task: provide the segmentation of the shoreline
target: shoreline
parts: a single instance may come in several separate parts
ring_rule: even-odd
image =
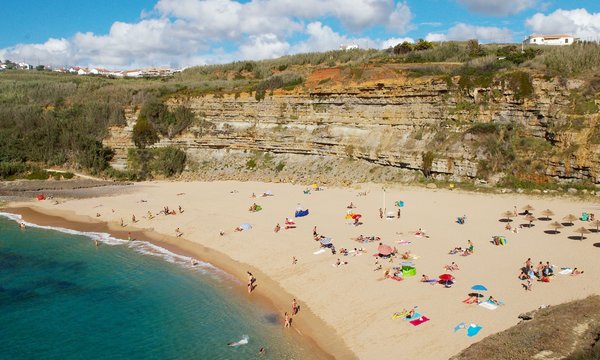
[[[133,227],[123,230],[119,225],[100,221],[84,216],[72,214],[67,214],[63,211],[48,213],[37,207],[20,202],[17,206],[10,202],[0,207],[1,211],[22,216],[23,220],[37,225],[57,227],[84,232],[108,233],[114,238],[127,239],[129,232],[133,239],[144,241],[179,255],[188,256],[209,264],[231,276],[240,282],[240,286],[231,290],[240,296],[244,296],[247,301],[260,303],[276,313],[278,320],[282,320],[282,315],[285,311],[290,312],[291,305],[289,299],[295,298],[275,281],[253,266],[235,261],[225,254],[202,245],[188,240],[183,237],[167,236],[155,232]],[[300,298],[296,297],[301,308],[300,317],[294,317],[290,334],[295,339],[304,343],[311,352],[315,359],[334,359],[339,358],[350,359],[358,357],[347,346],[341,337],[335,335],[335,330],[314,314],[310,308]],[[251,271],[257,279],[258,287],[253,291],[252,296],[248,296],[245,285],[246,271]]]

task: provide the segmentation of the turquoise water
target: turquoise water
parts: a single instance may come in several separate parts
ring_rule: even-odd
[[[187,259],[163,252],[145,243],[128,244],[99,234],[78,235],[31,227],[21,231],[15,222],[0,216],[0,359],[188,359],[310,359],[310,351],[283,330],[277,316],[262,306],[249,301],[233,287],[244,286],[208,264],[191,268]],[[241,340],[245,334],[249,337],[248,344],[230,348],[227,343]],[[106,241],[97,248],[89,236]],[[267,349],[267,355],[259,356],[258,350],[263,346]]]

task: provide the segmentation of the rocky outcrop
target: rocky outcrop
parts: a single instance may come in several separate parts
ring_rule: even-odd
[[[534,93],[523,96],[506,82],[498,81],[488,88],[460,89],[457,78],[443,79],[432,77],[407,77],[399,76],[358,83],[308,87],[291,91],[275,90],[259,102],[249,93],[208,95],[201,97],[174,97],[169,100],[170,105],[185,105],[193,109],[201,120],[173,139],[163,138],[156,146],[175,146],[185,149],[191,161],[201,165],[229,157],[228,166],[241,166],[249,170],[257,170],[249,162],[258,153],[270,153],[274,157],[270,162],[275,164],[323,159],[351,159],[378,166],[419,171],[456,181],[481,177],[480,167],[490,156],[469,130],[475,125],[483,123],[519,125],[526,137],[551,147],[541,160],[539,152],[530,154],[543,163],[542,176],[565,180],[579,179],[600,184],[600,147],[589,139],[600,136],[598,114],[572,116],[568,110],[572,93],[585,84],[574,82],[566,84],[534,77],[531,83]],[[137,115],[130,109],[127,114],[128,126],[111,129],[105,144],[116,150],[114,162],[117,167],[125,168],[127,148],[132,147],[131,130]],[[578,127],[570,126],[574,119],[583,124]]]

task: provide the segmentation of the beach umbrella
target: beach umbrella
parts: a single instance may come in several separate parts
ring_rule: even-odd
[[[472,290],[482,291],[486,291],[488,290],[484,285],[478,284],[471,287]]]
[[[384,256],[389,256],[393,251],[393,250],[390,246],[381,244],[383,245],[381,245],[378,246],[378,254]]]
[[[252,226],[251,225],[247,223],[244,223],[240,225],[240,228],[244,230],[248,230],[252,229]]]
[[[565,227],[557,221],[555,221],[550,224],[549,225],[550,228],[553,228],[555,233],[558,233],[558,229]]]
[[[330,245],[332,242],[332,238],[330,237],[325,237],[321,239],[320,242],[322,245],[327,246],[325,245]]]
[[[395,205],[398,207],[404,207],[404,201],[399,201],[401,200],[397,201],[396,200]]]
[[[528,204],[526,205],[522,208],[523,210],[531,212],[531,211],[536,210],[530,205]]]
[[[510,218],[513,217],[514,217],[514,213],[511,211],[506,211],[502,213],[502,216],[507,219],[507,222],[510,222]]]
[[[600,224],[600,220],[596,220],[591,223],[595,226],[596,226],[596,232],[599,232]]]
[[[439,276],[439,279],[443,281],[450,281],[454,280],[454,276],[446,273]]]
[[[525,218],[525,220],[529,222],[529,227],[533,226],[532,225],[532,222],[538,220],[532,215],[527,215]]]
[[[543,210],[541,213],[544,217],[544,219],[548,220],[552,220],[551,219],[550,217],[556,215],[549,209],[545,209],[547,210]]]
[[[578,218],[578,217],[572,214],[568,214],[562,219],[573,225],[573,221],[577,220]]]
[[[584,227],[581,227],[574,231],[577,233],[582,235],[581,236],[580,240],[583,240],[584,238],[584,234],[589,234],[590,232],[591,231]]]
[[[352,219],[359,219],[363,216],[360,214],[354,214],[350,217],[352,217]]]

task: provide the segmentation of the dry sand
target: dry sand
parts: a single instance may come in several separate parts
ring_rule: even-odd
[[[555,235],[546,234],[550,221],[536,221],[531,229],[521,229],[517,234],[504,230],[505,223],[499,221],[502,212],[531,203],[538,217],[542,209],[551,208],[556,214],[552,220],[560,220],[569,213],[579,216],[585,211],[600,215],[600,204],[560,198],[535,198],[518,195],[494,195],[411,188],[391,188],[386,193],[388,210],[395,210],[394,200],[404,200],[401,219],[381,220],[378,211],[383,202],[381,186],[363,185],[360,190],[335,188],[304,194],[305,186],[246,182],[153,182],[134,185],[127,194],[66,201],[55,205],[50,201],[15,204],[10,206],[32,206],[38,211],[63,217],[74,221],[109,222],[114,231],[132,229],[131,215],[136,214],[135,228],[163,235],[154,238],[213,263],[242,278],[247,268],[260,271],[255,296],[265,295],[271,298],[280,312],[288,311],[293,296],[299,300],[303,310],[294,322],[294,326],[314,338],[321,347],[338,358],[351,357],[345,346],[361,359],[413,358],[424,359],[445,359],[486,336],[515,325],[519,314],[543,305],[556,304],[600,293],[600,261],[600,233],[587,234],[584,241],[574,240],[574,229],[588,224],[579,221]],[[418,275],[399,282],[383,278],[383,271],[374,271],[377,243],[360,244],[350,239],[359,235],[379,235],[384,243],[420,256],[415,261]],[[568,266],[581,268],[586,273],[577,277],[556,275],[549,284],[536,282],[530,292],[524,290],[516,276],[528,257],[535,263],[549,261],[557,267]],[[312,254],[320,248],[312,238],[312,226],[317,226],[319,234],[331,236],[337,249],[364,247],[369,253],[357,256],[332,255],[330,251],[317,255]],[[467,305],[462,302],[474,284],[483,284],[490,290],[485,293],[506,303],[494,311],[475,305]],[[453,273],[457,283],[450,288],[418,282],[422,273],[434,278],[445,272],[443,266],[454,261],[461,267]],[[414,327],[401,319],[392,319],[393,312],[412,307],[432,320]],[[310,215],[296,220],[297,229],[283,230],[285,217],[292,218],[298,205],[310,209]],[[365,224],[358,226],[347,225],[346,206],[353,201]],[[467,338],[465,330],[454,332],[454,326],[461,322],[478,324],[484,328],[477,336]],[[144,218],[149,209],[154,215],[166,205],[175,210],[181,204],[185,213],[170,216],[158,215],[152,221]],[[457,246],[466,247],[468,238],[475,244],[475,254],[470,256],[449,255],[447,251]],[[497,247],[491,243],[492,235],[506,235],[509,244]],[[242,223],[251,223],[254,229],[241,232],[232,231]],[[250,213],[247,209],[254,202],[262,206],[262,212]],[[397,265],[403,260],[395,259],[392,263],[380,261],[384,269]],[[251,198],[252,193],[258,195],[270,189],[275,196]],[[467,215],[467,224],[456,224],[456,216]],[[429,237],[415,237],[417,228],[424,229]],[[349,265],[332,267],[338,257]],[[178,226],[184,234],[181,238],[172,238]],[[129,225],[123,229],[118,226],[121,217]],[[527,223],[522,215],[511,224]],[[283,227],[276,235],[273,230],[277,222]],[[396,244],[398,240],[411,241],[410,245]],[[368,191],[367,196],[357,196],[359,191]],[[296,256],[298,263],[292,266],[292,256]],[[269,285],[266,276],[275,282]]]

